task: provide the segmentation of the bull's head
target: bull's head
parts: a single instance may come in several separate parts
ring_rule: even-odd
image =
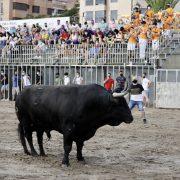
[[[130,90],[128,90],[122,93],[113,93],[113,96],[112,94],[110,99],[111,103],[111,111],[113,118],[111,122],[110,121],[109,125],[115,126],[120,124],[121,122],[130,123],[133,121],[133,117],[126,101],[124,97],[128,92]]]

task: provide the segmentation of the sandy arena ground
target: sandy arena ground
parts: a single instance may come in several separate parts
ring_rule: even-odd
[[[147,115],[149,122],[148,126],[144,126],[141,120],[139,119],[140,115],[136,110],[133,112],[135,119],[133,123],[129,125],[125,124],[115,127],[106,126],[98,130],[94,138],[86,142],[83,152],[87,163],[87,165],[80,164],[76,160],[76,148],[73,144],[73,149],[70,155],[70,160],[71,166],[68,168],[61,168],[61,162],[63,155],[62,136],[56,132],[52,132],[52,139],[48,142],[45,136],[44,144],[47,155],[47,157],[33,157],[24,155],[22,147],[19,142],[16,129],[18,121],[14,112],[14,102],[0,102],[0,179],[11,180],[19,179],[46,180],[53,180],[58,179],[62,180],[66,179],[87,180],[112,180],[119,179],[128,180],[135,179],[142,180],[146,179],[151,180],[180,180],[180,110],[150,109],[146,109]],[[35,138],[34,143],[37,150],[37,143]]]

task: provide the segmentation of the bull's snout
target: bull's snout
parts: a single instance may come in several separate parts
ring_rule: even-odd
[[[133,116],[131,115],[126,119],[125,123],[129,124],[132,123],[133,119]]]

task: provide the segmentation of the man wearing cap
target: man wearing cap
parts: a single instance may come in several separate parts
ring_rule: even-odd
[[[145,125],[147,121],[146,122],[145,112],[143,106],[143,95],[142,93],[144,90],[142,85],[138,83],[138,81],[136,77],[134,77],[131,85],[129,91],[131,95],[130,98],[129,107],[131,111],[137,104],[137,106],[139,110],[140,112],[141,110],[142,116],[142,118]]]

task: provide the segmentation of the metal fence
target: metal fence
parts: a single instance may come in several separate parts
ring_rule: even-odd
[[[156,77],[157,75],[156,86],[156,107],[161,108],[180,108],[180,73],[180,69],[158,69],[157,72]]]
[[[99,84],[103,86],[103,83],[107,73],[111,73],[113,78],[115,79],[119,75],[119,71],[122,70],[124,71],[124,74],[128,81],[130,80],[132,75],[135,76],[139,76],[139,80],[143,72],[146,72],[151,81],[154,82],[154,70],[152,67],[148,66],[143,66],[139,65],[135,66],[128,66],[124,65],[102,65],[96,66],[94,65],[90,66],[84,65],[74,66],[54,65],[48,66],[50,65],[16,65],[12,66],[8,65],[0,65],[0,70],[5,73],[8,79],[5,83],[5,81],[1,82],[1,96],[3,95],[4,100],[5,99],[13,99],[12,95],[14,94],[13,90],[16,89],[14,86],[18,86],[18,90],[20,91],[23,89],[22,76],[22,72],[24,71],[30,77],[30,81],[32,85],[37,83],[37,76],[38,78],[37,72],[39,72],[39,78],[40,84],[49,85],[55,85],[57,74],[59,74],[59,76],[62,80],[65,72],[68,72],[72,83],[72,81],[76,73],[78,71],[83,78],[83,83],[86,84],[90,84],[95,83]],[[153,102],[154,92],[154,84],[151,88],[150,94],[151,98],[150,97],[152,103]],[[17,73],[16,78],[15,77],[15,72]]]
[[[61,44],[53,45],[41,45],[43,46],[35,45],[17,45],[13,47],[9,46],[6,46],[2,49],[0,49],[0,64],[6,64],[10,63],[17,64],[21,63],[26,64],[51,64],[58,65],[62,64],[67,65],[101,65],[106,64],[110,65],[121,64],[148,64],[146,63],[153,64],[159,58],[159,54],[164,47],[166,47],[169,42],[169,37],[162,36],[160,39],[159,49],[155,51],[152,50],[152,44],[153,43],[149,42],[146,49],[146,59],[139,59],[139,50],[138,43],[135,50],[127,50],[127,43],[116,43],[100,45],[90,45],[86,44],[74,45]]]

